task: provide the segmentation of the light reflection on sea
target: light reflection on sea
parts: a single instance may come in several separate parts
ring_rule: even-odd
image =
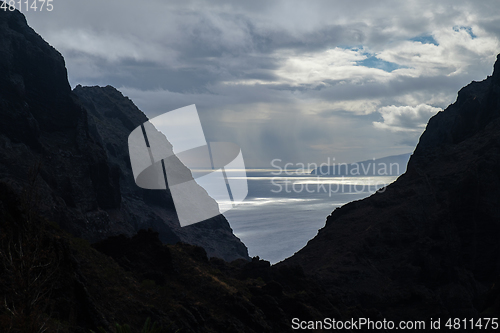
[[[374,193],[376,189],[393,182],[397,177],[334,177],[310,175],[306,174],[277,176],[271,174],[269,170],[253,170],[247,174],[249,193],[245,201],[231,210],[224,213],[234,232],[247,246],[251,257],[256,256],[274,263],[278,262],[292,255],[306,245],[307,241],[314,237],[319,229],[323,227],[327,217],[334,209],[352,201],[364,198]]]

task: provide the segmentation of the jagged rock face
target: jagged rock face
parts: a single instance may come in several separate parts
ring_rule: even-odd
[[[301,264],[306,272],[317,277],[332,293],[363,308],[375,308],[386,318],[428,319],[433,316],[473,317],[485,311],[499,311],[498,305],[494,308],[490,291],[500,273],[500,126],[500,56],[492,76],[481,82],[473,82],[460,91],[456,102],[430,120],[408,165],[408,171],[382,193],[377,193],[368,198],[348,204],[334,211],[327,219],[326,225],[305,247],[283,264]]]
[[[1,132],[9,136],[13,141],[27,143],[30,147],[41,149],[40,140],[46,139],[41,135],[41,131],[57,135],[65,130],[73,128],[77,125],[81,112],[72,102],[70,94],[70,87],[67,80],[67,74],[63,57],[28,26],[23,15],[18,12],[1,11],[0,16],[0,28],[2,32],[0,39],[0,56],[2,60],[0,64],[0,83],[2,115]]]
[[[147,121],[147,117],[135,106],[133,102],[111,86],[103,87],[84,87],[78,86],[73,90],[88,112],[89,133],[104,149],[110,164],[115,166],[118,171],[121,197],[124,214],[128,215],[129,222],[142,228],[150,227],[160,232],[160,239],[166,243],[174,243],[180,241],[204,247],[209,255],[231,260],[239,258],[248,258],[247,249],[233,234],[226,219],[221,215],[200,223],[180,228],[171,196],[169,190],[145,190],[138,187],[135,183],[131,167],[128,149],[128,135],[138,126]]]
[[[112,87],[76,88],[76,94],[71,91],[63,57],[28,26],[24,16],[17,11],[0,11],[0,98],[0,180],[9,184],[20,193],[31,187],[36,187],[37,196],[32,202],[33,206],[44,215],[75,235],[94,241],[122,233],[131,236],[140,229],[150,227],[158,231],[162,241],[173,243],[180,241],[203,246],[209,255],[229,260],[248,257],[246,247],[233,233],[226,219],[222,216],[185,228],[180,228],[168,191],[159,192],[142,190],[135,186],[131,173],[127,147],[127,138],[130,131],[148,119],[131,102]],[[30,185],[30,181],[36,175],[35,185]],[[83,102],[76,96],[82,94]]]

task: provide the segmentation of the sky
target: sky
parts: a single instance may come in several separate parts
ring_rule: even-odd
[[[240,145],[247,168],[269,168],[272,163],[322,163],[327,161],[350,162],[412,152],[429,118],[455,101],[459,89],[474,80],[479,82],[491,74],[496,56],[500,51],[500,4],[496,1],[383,1],[209,1],[118,0],[98,1],[53,0],[53,12],[24,12],[30,25],[65,57],[70,84],[114,86],[131,99],[149,118],[187,105],[196,104],[207,140],[233,142]]]

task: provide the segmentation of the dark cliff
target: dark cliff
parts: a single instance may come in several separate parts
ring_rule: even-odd
[[[36,174],[39,197],[36,206],[37,211],[70,232],[93,242],[121,233],[131,236],[142,228],[152,228],[158,231],[163,242],[174,243],[181,241],[203,246],[209,255],[229,260],[248,257],[246,247],[233,233],[226,219],[222,215],[186,228],[180,228],[168,191],[147,191],[136,187],[131,174],[127,143],[128,133],[148,119],[129,99],[111,87],[77,88],[72,92],[67,79],[67,74],[63,57],[28,26],[24,16],[17,11],[2,11],[0,13],[0,149],[0,181],[7,183],[20,194],[32,175]]]
[[[366,199],[350,203],[334,211],[327,219],[326,224],[306,246],[282,264],[299,264],[333,294],[364,309],[376,309],[379,316],[387,318],[428,319],[432,317],[475,317],[499,314],[498,290],[495,286],[500,275],[500,137],[500,55],[492,76],[480,82],[472,82],[461,90],[455,103],[431,118],[408,164],[407,172],[401,176],[382,193],[377,193]]]
[[[229,261],[239,258],[248,258],[247,249],[234,235],[226,219],[221,215],[199,223],[180,228],[171,196],[169,190],[145,190],[138,187],[134,182],[128,149],[128,136],[133,129],[147,121],[147,117],[135,106],[133,102],[111,86],[103,87],[84,87],[78,86],[73,90],[87,111],[90,135],[104,150],[110,165],[114,166],[119,172],[119,184],[122,206],[121,225],[132,225],[135,231],[142,228],[152,228],[160,232],[160,239],[165,243],[173,243],[180,241],[201,246],[206,250],[209,255],[225,259]]]

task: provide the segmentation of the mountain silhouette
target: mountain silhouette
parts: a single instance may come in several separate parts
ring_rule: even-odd
[[[333,294],[354,305],[367,309],[376,309],[378,316],[397,319],[427,319],[447,316],[473,318],[499,310],[498,287],[500,272],[500,152],[500,54],[495,64],[493,75],[480,82],[473,82],[460,90],[456,102],[431,118],[408,164],[407,171],[381,193],[376,193],[365,199],[349,203],[335,210],[327,219],[326,224],[306,246],[281,264],[298,264]]]
[[[127,98],[112,87],[78,87],[72,92],[67,79],[67,73],[62,55],[47,43],[29,27],[23,15],[17,11],[1,11],[0,61],[0,178],[19,192],[27,186],[34,169],[37,176],[36,185],[40,194],[36,208],[43,215],[73,234],[93,242],[118,234],[133,235],[139,230],[151,228],[159,232],[160,240],[166,243],[186,242],[204,247],[209,256],[214,256],[229,260],[240,258],[248,259],[247,247],[234,235],[226,219],[221,215],[185,228],[180,227],[169,190],[144,190],[135,185],[132,174],[127,144],[128,135],[136,127],[147,121],[147,117]]]

